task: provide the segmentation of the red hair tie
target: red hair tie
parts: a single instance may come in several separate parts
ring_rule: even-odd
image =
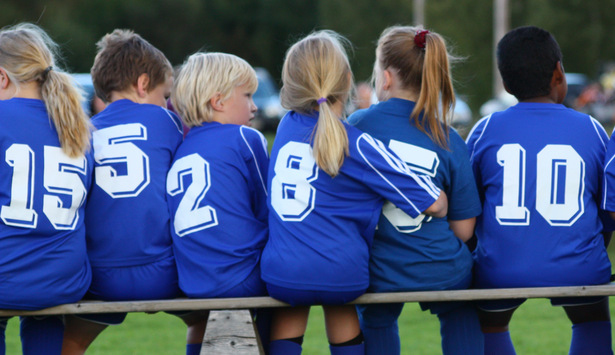
[[[427,30],[420,30],[415,33],[414,41],[415,45],[419,48],[424,49],[426,45],[426,35],[430,32]]]

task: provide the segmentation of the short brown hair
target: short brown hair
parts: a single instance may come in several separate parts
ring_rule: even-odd
[[[149,78],[148,92],[160,84],[164,83],[168,75],[172,73],[172,66],[163,53],[137,34],[130,30],[116,29],[111,33],[104,36],[97,44],[98,52],[95,58],[91,73],[96,95],[106,102],[110,102],[111,91],[122,91],[137,83],[139,76],[146,73]]]

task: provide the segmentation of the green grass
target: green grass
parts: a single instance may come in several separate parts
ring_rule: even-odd
[[[184,354],[185,326],[177,317],[162,313],[153,314],[131,313],[123,324],[110,327],[102,333],[86,353],[92,355],[115,354]],[[515,313],[510,328],[518,354],[538,354],[543,355],[567,353],[571,335],[570,324],[561,308],[551,306],[547,299],[533,299],[528,301]],[[439,324],[436,317],[426,312],[422,312],[416,303],[407,303],[400,319],[400,334],[403,354],[441,354],[440,347]],[[322,307],[313,307],[304,342],[304,354],[310,355],[329,354],[324,328]],[[6,334],[7,354],[20,354],[18,330],[19,326],[17,318],[11,318]],[[615,318],[615,303],[611,301],[611,316]]]

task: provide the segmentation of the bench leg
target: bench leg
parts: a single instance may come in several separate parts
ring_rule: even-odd
[[[201,350],[201,354],[221,354],[260,355],[264,354],[263,348],[249,310],[226,310],[222,311],[212,311],[210,312]]]

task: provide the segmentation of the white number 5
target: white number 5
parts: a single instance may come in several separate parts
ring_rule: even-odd
[[[93,132],[93,142],[96,162],[100,165],[95,167],[95,179],[97,185],[113,198],[136,197],[150,183],[149,157],[131,141],[138,140],[147,140],[147,130],[145,126],[137,123],[132,124],[119,125],[98,130]],[[120,167],[126,171],[119,172]]]

